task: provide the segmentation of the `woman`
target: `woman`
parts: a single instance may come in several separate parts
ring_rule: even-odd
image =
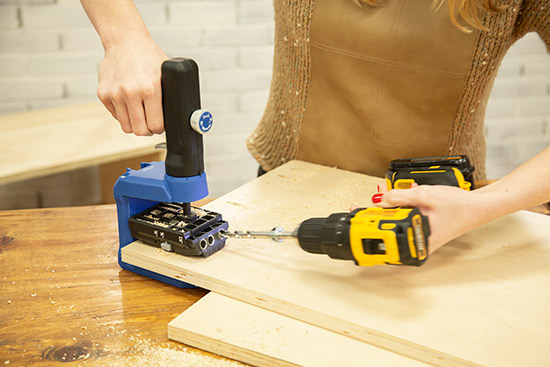
[[[275,59],[269,100],[263,118],[246,144],[262,168],[268,170],[295,158],[378,176],[383,176],[389,161],[396,158],[456,154],[467,154],[476,168],[476,179],[485,178],[485,146],[483,124],[485,107],[498,66],[507,49],[528,31],[536,31],[550,47],[550,8],[544,0],[512,0],[496,2],[492,0],[448,0],[446,9],[441,7],[445,1],[435,3],[399,0],[377,1],[369,0],[275,0]],[[163,132],[162,110],[160,94],[160,64],[167,57],[154,42],[131,1],[81,0],[105,47],[105,58],[100,68],[98,96],[121,125],[123,131],[141,136]],[[429,216],[432,230],[430,245],[432,251],[467,231],[503,215],[550,201],[550,181],[550,149],[548,148],[507,176],[493,184],[472,192],[450,187],[426,186],[377,194],[373,199],[378,206],[414,206]]]

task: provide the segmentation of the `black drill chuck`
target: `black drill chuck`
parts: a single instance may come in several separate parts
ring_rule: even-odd
[[[324,218],[311,218],[302,222],[298,229],[298,239],[300,246],[303,250],[311,253],[326,254],[332,258],[346,260],[354,260],[354,258],[349,245],[350,241],[349,234],[351,222],[350,221],[353,216],[351,213],[336,213]]]

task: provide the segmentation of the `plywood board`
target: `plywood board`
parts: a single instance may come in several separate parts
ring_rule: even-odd
[[[99,102],[87,104],[68,106],[4,115],[0,116],[0,170],[0,184],[14,182],[77,169],[155,153],[154,145],[164,140],[164,136],[142,137],[122,133],[119,124]]]
[[[257,366],[301,366],[324,367],[344,366],[348,367],[359,366],[419,367],[428,365],[322,328],[221,295],[211,292],[168,324],[168,335],[170,339]]]
[[[259,240],[231,239],[223,251],[207,259],[185,258],[136,242],[124,248],[122,252],[123,261],[169,276],[335,331],[424,362],[443,366],[486,365],[513,366],[524,365],[550,365],[550,286],[550,218],[529,212],[520,212],[502,218],[472,231],[440,249],[421,267],[380,266],[372,268],[357,267],[350,262],[332,260],[325,256],[305,253],[291,240],[280,243]],[[350,172],[295,161],[289,163],[209,204],[207,208],[223,213],[233,229],[266,229],[278,224],[290,230],[304,219],[346,210],[350,204],[368,203],[379,180]]]

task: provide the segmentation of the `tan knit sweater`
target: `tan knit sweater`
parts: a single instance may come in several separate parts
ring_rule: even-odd
[[[297,158],[300,152],[300,135],[306,107],[311,76],[310,24],[315,16],[316,0],[274,0],[275,14],[275,51],[273,72],[269,100],[263,116],[259,124],[247,141],[247,146],[254,157],[265,170],[270,170],[290,160]],[[452,122],[445,154],[467,154],[476,167],[476,179],[482,179],[485,175],[485,140],[483,132],[483,123],[486,105],[500,62],[511,45],[528,32],[537,32],[550,50],[550,0],[504,0],[500,3],[508,6],[503,12],[486,14],[484,23],[488,31],[478,32],[471,64],[468,69],[462,95]],[[381,175],[380,169],[372,171],[355,169],[371,175]],[[385,167],[390,162],[381,162]],[[362,144],[358,141],[350,144]],[[345,164],[336,164],[345,168]]]

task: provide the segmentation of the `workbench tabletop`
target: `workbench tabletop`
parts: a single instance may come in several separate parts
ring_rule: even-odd
[[[0,158],[2,162],[0,166],[0,184],[6,184],[97,165],[101,165],[156,153],[154,146],[164,140],[164,135],[157,135],[150,137],[142,137],[121,133],[119,124],[101,104],[97,102],[88,104],[65,106],[4,115],[0,115]]]
[[[179,289],[121,269],[117,262],[117,248],[112,245],[118,242],[116,209],[114,205],[85,207],[0,211],[0,364],[12,366],[45,366],[68,365],[63,362],[78,361],[71,365],[140,366],[169,366],[210,365],[231,366],[242,365],[168,340],[166,329],[167,323],[207,293],[204,289]]]

